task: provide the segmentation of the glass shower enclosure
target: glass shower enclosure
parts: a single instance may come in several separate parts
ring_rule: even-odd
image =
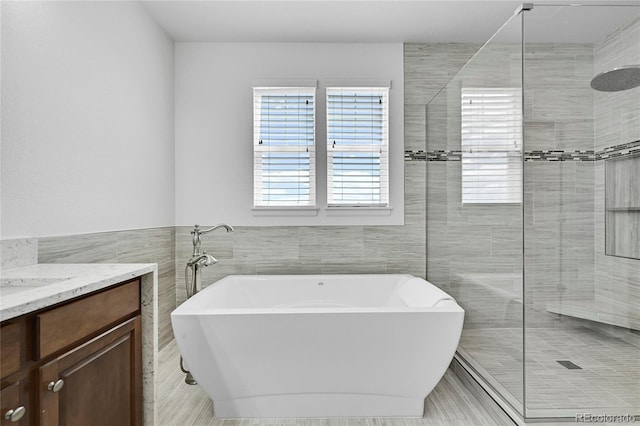
[[[585,415],[640,416],[640,86],[640,4],[576,5],[524,4],[427,105],[427,279],[454,296],[467,313],[457,358],[507,410],[525,419],[578,418]]]

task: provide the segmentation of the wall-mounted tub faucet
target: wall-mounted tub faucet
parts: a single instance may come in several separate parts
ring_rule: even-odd
[[[204,251],[201,251],[201,235],[206,234],[220,228],[225,228],[227,232],[233,232],[234,228],[230,225],[222,223],[207,229],[202,229],[196,224],[191,232],[193,245],[193,251],[191,259],[187,263],[185,269],[185,284],[188,299],[198,292],[200,279],[200,269],[207,266],[218,263],[218,260]],[[180,363],[180,367],[183,372],[186,373],[185,382],[192,385],[197,384],[197,382],[185,366],[181,356]],[[188,273],[191,269],[191,274]]]

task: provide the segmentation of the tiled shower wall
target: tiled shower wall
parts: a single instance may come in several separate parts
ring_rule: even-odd
[[[559,298],[592,299],[594,294],[593,271],[594,182],[592,161],[556,161],[545,154],[533,155],[536,151],[563,151],[570,156],[580,157],[574,151],[593,150],[593,94],[588,84],[593,72],[593,49],[591,45],[559,44],[529,45],[526,50],[525,87],[525,150],[532,155],[525,165],[524,224],[526,231],[527,325],[551,326],[557,317],[546,312],[546,304]],[[429,105],[427,156],[430,160],[427,167],[427,213],[428,225],[427,278],[454,294],[467,309],[467,326],[522,327],[522,310],[512,303],[521,299],[522,255],[522,205],[461,205],[461,163],[457,154],[460,150],[460,87],[520,87],[521,57],[520,45],[490,44],[466,66],[462,75]]]
[[[508,296],[506,292],[492,291],[494,284],[500,280],[507,289],[514,289],[512,282],[521,267],[520,252],[521,221],[518,206],[512,205],[491,206],[485,205],[463,206],[461,202],[461,185],[460,139],[461,130],[460,113],[460,90],[462,86],[475,87],[518,87],[519,64],[512,59],[515,51],[511,46],[487,46],[465,68],[462,79],[458,76],[434,99],[430,101],[427,110],[427,227],[427,279],[453,295],[466,310],[465,327],[482,326],[486,323],[494,323],[496,315],[501,315],[510,300],[517,296]]]
[[[238,227],[235,233],[228,234],[221,230],[202,237],[202,248],[218,259],[219,263],[203,270],[203,287],[229,274],[309,274],[358,273],[407,273],[425,278],[426,245],[425,240],[426,225],[425,210],[425,162],[408,157],[405,162],[405,226],[297,227]],[[405,151],[425,151],[425,105],[478,49],[478,45],[444,44],[407,44],[404,49],[405,103]],[[176,231],[176,262],[177,304],[185,300],[184,267],[192,251],[190,227],[178,227]]]
[[[609,155],[627,155],[630,151],[640,152],[640,88],[614,94],[594,92],[588,84],[595,73],[622,65],[640,63],[640,22],[636,20],[597,44],[527,44],[525,50],[525,172],[524,207],[527,326],[559,326],[564,318],[547,312],[547,303],[570,304],[574,301],[594,302],[594,309],[601,304],[619,313],[636,313],[640,301],[640,261],[604,255],[604,162]],[[427,159],[427,278],[455,295],[468,311],[466,326],[522,326],[521,308],[508,309],[508,305],[521,297],[515,289],[522,274],[522,231],[521,206],[462,206],[461,201],[459,87],[494,87],[519,86],[520,45],[488,45],[466,68],[461,79],[450,86],[429,105],[427,149],[421,156]]]
[[[640,327],[640,314],[638,310],[640,303],[640,260],[604,255],[605,239],[605,219],[604,208],[605,194],[604,161],[598,161],[595,167],[595,213],[595,301],[609,307],[619,314],[632,316],[636,323],[636,328]],[[640,146],[640,87],[622,92],[612,93],[595,92],[595,149],[600,150],[607,147],[636,141]],[[628,64],[640,64],[640,17],[610,35],[595,47],[595,59],[594,74]]]
[[[587,159],[564,161],[534,157],[525,162],[524,176],[525,194],[525,291],[527,327],[545,327],[561,325],[557,316],[547,312],[547,304],[572,300],[593,300],[594,289],[594,162]],[[556,151],[579,157],[580,151],[593,151],[593,104],[594,94],[589,84],[593,74],[593,46],[589,44],[562,44],[547,43],[525,45],[525,111],[525,152]]]

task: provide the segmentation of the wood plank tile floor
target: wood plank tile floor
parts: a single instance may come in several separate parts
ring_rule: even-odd
[[[425,401],[425,416],[420,419],[390,418],[272,419],[218,419],[214,417],[212,402],[199,386],[190,386],[184,383],[184,375],[179,368],[179,352],[174,341],[160,351],[157,380],[159,389],[157,400],[159,426],[270,426],[285,425],[314,426],[513,426],[514,422],[495,406],[483,405],[483,399],[479,398],[450,369]]]

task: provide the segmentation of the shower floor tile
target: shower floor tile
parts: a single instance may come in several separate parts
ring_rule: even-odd
[[[562,409],[568,417],[587,410],[596,410],[610,414],[620,413],[640,415],[640,347],[627,342],[584,327],[562,328],[526,329],[526,388],[528,417],[553,417]],[[522,402],[523,393],[522,376],[522,334],[520,329],[487,328],[483,329],[465,329],[460,344],[463,353],[476,368],[485,372],[502,392],[507,391],[506,400]],[[582,369],[568,369],[559,364],[558,360],[571,361]]]

